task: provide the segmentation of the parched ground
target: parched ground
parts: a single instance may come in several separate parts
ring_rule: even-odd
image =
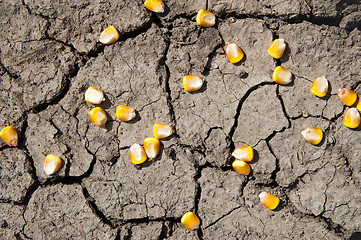
[[[165,14],[154,14],[145,9],[142,1],[48,0],[0,0],[0,127],[10,125],[17,129],[20,137],[19,147],[11,148],[0,142],[0,239],[361,239],[361,129],[352,130],[343,126],[342,119],[347,109],[337,97],[337,89],[344,87],[352,89],[361,97],[361,6],[358,0],[272,0],[268,1],[200,0],[167,0]],[[157,122],[169,123],[175,130],[174,137],[162,142],[162,150],[155,162],[136,167],[129,161],[128,150],[133,143],[142,143],[144,138],[152,136],[152,125]],[[109,116],[105,131],[91,123],[87,113],[94,106],[84,101],[84,91],[93,85],[105,93],[106,101],[101,104]],[[240,176],[231,168],[231,153],[237,147],[246,144],[255,148],[256,155],[250,176]],[[57,176],[47,177],[42,168],[43,158],[51,153],[64,159],[64,166]],[[331,94],[322,99],[313,96],[309,90],[314,78],[325,74],[331,85]],[[245,51],[245,59],[238,65],[229,64],[223,50],[225,42],[236,42]],[[186,74],[199,75],[206,80],[205,86],[197,93],[185,93],[181,79]],[[310,145],[299,133],[308,126],[316,126],[324,130],[324,141],[318,146]],[[266,48],[275,38],[284,38],[287,43],[286,54],[277,62],[267,54]],[[273,69],[279,65],[289,68],[293,74],[293,82],[286,86],[277,85],[271,78]],[[114,45],[105,46],[97,42],[100,31],[112,24],[119,30],[120,38]],[[217,17],[217,25],[203,29],[194,22],[197,11],[203,8],[212,11]],[[275,211],[268,210],[259,202],[258,194],[263,191],[271,192],[281,198],[281,206]],[[137,109],[137,118],[129,123],[116,121],[115,110],[121,103]],[[201,218],[200,230],[190,231],[180,224],[181,215],[192,210]]]

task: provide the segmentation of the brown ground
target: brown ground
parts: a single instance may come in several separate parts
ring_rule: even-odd
[[[11,148],[0,142],[0,239],[361,239],[361,129],[351,130],[342,125],[342,118],[347,109],[337,97],[337,89],[344,87],[354,89],[361,97],[361,4],[355,0],[297,0],[241,1],[225,0],[165,1],[168,10],[163,14],[153,14],[144,8],[142,1],[48,0],[0,0],[0,127],[11,125],[17,129],[21,139],[18,147]],[[173,125],[177,134],[163,142],[163,150],[155,162],[136,167],[129,161],[128,150],[133,143],[142,143],[144,138],[152,136],[152,127],[157,121]],[[88,112],[93,106],[82,99],[88,86],[96,86],[106,94],[106,100],[101,106],[107,111],[110,120],[105,131],[90,122]],[[249,176],[239,176],[231,167],[232,159],[229,155],[235,148],[245,144],[253,146],[257,153]],[[60,156],[66,164],[57,176],[48,177],[41,168],[44,156],[51,153]],[[232,65],[227,61],[223,48],[226,41],[237,42],[247,55],[241,64]],[[309,90],[312,80],[325,74],[333,89],[327,97],[320,99],[312,95]],[[186,74],[195,74],[206,78],[206,84],[197,94],[183,91],[181,79]],[[294,75],[293,83],[281,87],[272,81],[271,74],[277,64],[289,68]],[[303,140],[300,131],[310,126],[316,126],[324,130],[325,138],[320,146],[314,146]],[[99,34],[107,25],[114,25],[120,32],[120,41],[105,47],[97,42]],[[288,45],[285,55],[278,62],[266,53],[267,46],[277,37],[284,38]],[[202,7],[210,10],[217,15],[217,24],[210,28],[201,28],[195,22],[195,15]],[[115,109],[120,104],[130,105],[137,110],[138,117],[128,124],[115,120]],[[261,206],[258,193],[268,191],[280,197],[282,204],[275,212]],[[203,221],[199,230],[191,232],[180,224],[181,215],[191,210]]]

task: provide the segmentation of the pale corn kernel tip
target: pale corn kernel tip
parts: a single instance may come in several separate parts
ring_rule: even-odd
[[[272,57],[277,59],[281,58],[286,48],[286,43],[285,45],[284,39],[276,39],[270,44],[268,48],[268,52]]]
[[[149,10],[156,13],[163,13],[165,8],[164,4],[162,0],[146,0],[144,3],[145,7]]]
[[[194,75],[187,75],[183,77],[183,86],[186,91],[191,92],[199,90],[203,86],[204,80],[198,76]]]
[[[85,100],[90,103],[95,104],[99,104],[104,101],[105,101],[104,94],[98,89],[94,87],[89,87],[85,93]]]
[[[214,14],[204,9],[200,9],[196,17],[196,21],[198,25],[205,27],[210,27],[215,25],[215,20],[216,18]]]
[[[118,32],[114,26],[109,26],[100,34],[99,41],[104,44],[111,44],[115,42],[119,39],[119,34]]]
[[[277,66],[274,71],[272,77],[275,82],[284,85],[289,84],[292,80],[292,75],[291,71],[286,68],[281,66]]]
[[[198,217],[192,212],[188,212],[184,214],[181,219],[181,223],[187,228],[190,230],[194,230],[198,229],[199,225],[200,225],[200,221]]]

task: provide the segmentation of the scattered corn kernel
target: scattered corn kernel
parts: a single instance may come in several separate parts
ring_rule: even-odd
[[[93,108],[89,113],[90,120],[96,125],[100,127],[105,127],[105,125],[107,121],[107,117],[105,112],[102,108],[98,107],[94,108]]]
[[[198,229],[199,225],[200,225],[200,221],[198,217],[192,212],[188,212],[184,214],[181,219],[181,222],[184,226],[190,230],[193,230]]]
[[[238,148],[233,151],[232,156],[238,160],[243,160],[241,161],[249,162],[253,160],[254,154],[253,148],[250,146],[243,146]]]
[[[357,105],[357,109],[361,112],[361,100],[360,100]]]
[[[266,207],[271,210],[274,210],[278,206],[280,201],[278,197],[272,194],[265,192],[263,192],[259,194],[259,197],[262,204]]]
[[[129,153],[130,159],[133,164],[140,164],[146,161],[147,160],[147,156],[145,152],[143,147],[138,144],[133,144],[130,148]]]
[[[136,114],[135,110],[131,107],[124,105],[119,105],[117,108],[116,113],[116,117],[121,121],[125,121],[123,122],[129,121],[135,118]]]
[[[247,175],[249,174],[251,170],[249,164],[246,163],[246,162],[239,160],[235,160],[232,164],[233,169],[239,174],[243,174]]]
[[[275,82],[283,85],[288,84],[292,81],[292,75],[291,71],[286,68],[281,66],[277,66],[274,71],[273,74],[273,79]]]
[[[344,88],[342,88],[338,90],[338,97],[343,101],[345,105],[350,106],[351,106],[356,102],[357,98],[357,96],[355,92],[351,90]]]
[[[153,12],[159,13],[163,13],[164,11],[164,2],[163,4],[162,0],[146,0],[144,3],[145,7],[149,10]]]
[[[111,44],[115,42],[119,39],[119,34],[118,32],[114,26],[109,26],[100,34],[99,41],[104,44]]]
[[[17,146],[18,144],[18,135],[16,131],[13,127],[9,126],[7,126],[1,130],[0,135],[1,139],[3,139],[6,144],[12,146]]]
[[[216,18],[214,14],[204,9],[200,9],[196,17],[196,20],[197,24],[203,27],[210,27],[215,25],[215,20]]]
[[[244,54],[242,50],[237,44],[233,43],[228,43],[228,41],[225,45],[225,52],[228,59],[231,63],[236,63],[242,60],[244,56]]]
[[[183,86],[186,91],[191,92],[199,90],[202,87],[204,80],[198,76],[194,75],[187,75],[183,77]]]
[[[160,148],[160,143],[158,139],[156,138],[147,138],[145,139],[144,140],[144,148],[147,155],[149,159],[149,161],[153,161],[155,159],[159,152]]]
[[[85,101],[86,101],[93,104],[99,104],[104,101],[105,101],[104,94],[98,89],[94,87],[89,87],[85,93]]]
[[[268,48],[268,52],[272,57],[277,59],[281,58],[285,50],[286,46],[284,39],[276,39],[270,44]]]
[[[166,138],[172,135],[173,133],[173,128],[170,126],[166,124],[160,123],[156,123],[153,127],[153,134],[155,138],[160,139]]]
[[[317,78],[316,78],[311,87],[311,93],[319,97],[325,97],[328,91],[328,80],[324,77],[326,76],[321,76]]]
[[[343,122],[346,127],[351,128],[357,128],[360,124],[360,114],[356,108],[350,108],[346,113],[343,119]]]
[[[49,175],[55,174],[55,173],[59,171],[62,165],[62,161],[58,156],[51,154],[50,154],[45,157],[43,165],[45,173]]]
[[[320,143],[323,137],[323,133],[321,129],[319,128],[313,127],[309,127],[307,128],[301,132],[301,133],[305,140],[314,145],[316,145]]]

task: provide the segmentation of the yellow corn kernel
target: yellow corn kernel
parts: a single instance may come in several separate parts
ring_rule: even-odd
[[[129,153],[130,159],[133,164],[140,164],[146,161],[147,160],[147,156],[145,152],[143,147],[138,144],[133,144],[130,148]]]
[[[309,127],[307,128],[301,132],[301,133],[305,140],[314,145],[316,145],[320,143],[323,137],[323,133],[321,129],[319,128],[313,127]]]
[[[249,164],[246,163],[246,162],[239,160],[235,160],[232,164],[233,169],[239,174],[243,174],[247,175],[249,174],[251,170]]]
[[[181,219],[181,222],[184,226],[190,230],[193,230],[198,229],[199,225],[200,225],[200,221],[198,217],[192,212],[188,212],[184,214]]]
[[[286,68],[281,66],[277,66],[274,71],[273,74],[273,79],[275,82],[283,85],[288,84],[292,81],[292,75],[291,71]]]
[[[118,32],[114,26],[109,26],[100,34],[99,41],[104,44],[111,44],[115,42],[119,39],[119,34]]]
[[[276,39],[270,44],[268,48],[268,52],[272,57],[277,59],[281,58],[285,50],[286,46],[284,39]]]
[[[360,114],[356,108],[350,108],[346,113],[343,119],[343,122],[346,127],[351,128],[357,128],[360,124]]]
[[[271,210],[274,210],[278,206],[280,201],[278,197],[272,194],[265,192],[263,192],[259,194],[259,197],[262,204],[267,208]]]
[[[351,106],[356,102],[357,98],[357,94],[353,91],[345,88],[342,88],[338,90],[338,97],[343,101],[345,105],[350,106]]]
[[[210,27],[215,25],[215,20],[216,18],[214,14],[204,9],[200,9],[196,17],[196,20],[197,24],[203,27]]]
[[[135,118],[136,114],[135,109],[134,109],[131,107],[124,105],[119,105],[117,108],[116,113],[116,117],[121,121],[125,121],[123,122],[129,121]]]
[[[232,156],[238,160],[243,160],[241,161],[249,162],[253,160],[254,154],[253,148],[250,146],[243,146],[238,148],[233,151]]]
[[[194,75],[187,75],[183,77],[183,86],[186,91],[191,92],[199,90],[202,87],[204,80],[198,76]]]
[[[107,121],[107,117],[105,112],[102,108],[98,107],[94,108],[93,108],[89,113],[90,120],[96,125],[100,127],[105,127],[105,125]]]
[[[324,77],[326,76],[321,76],[317,78],[316,78],[311,87],[311,93],[319,97],[325,97],[328,91],[328,80]]]
[[[361,112],[361,100],[360,100],[357,105],[357,109]]]
[[[1,130],[0,135],[1,139],[3,139],[6,144],[14,147],[18,145],[18,136],[17,132],[13,127],[9,126],[7,126]]]
[[[163,13],[164,11],[164,2],[163,4],[162,0],[146,0],[144,3],[145,7],[149,10],[153,12],[159,13]]]
[[[85,101],[86,101],[93,104],[99,104],[104,101],[105,101],[104,94],[98,89],[94,87],[89,87],[85,93]]]
[[[153,161],[155,159],[159,152],[160,148],[160,143],[158,139],[156,138],[147,138],[145,139],[144,140],[144,148],[147,155],[149,159],[149,161]]]
[[[54,174],[59,171],[62,165],[62,161],[58,156],[51,154],[50,154],[45,157],[43,165],[45,173],[48,175],[50,175]]]
[[[160,139],[166,138],[172,135],[173,133],[173,128],[170,126],[166,124],[160,123],[156,123],[153,127],[153,134],[155,138]]]
[[[225,45],[225,52],[228,59],[231,63],[236,63],[242,60],[244,56],[244,54],[242,50],[237,44],[233,43],[228,43],[228,41]]]

